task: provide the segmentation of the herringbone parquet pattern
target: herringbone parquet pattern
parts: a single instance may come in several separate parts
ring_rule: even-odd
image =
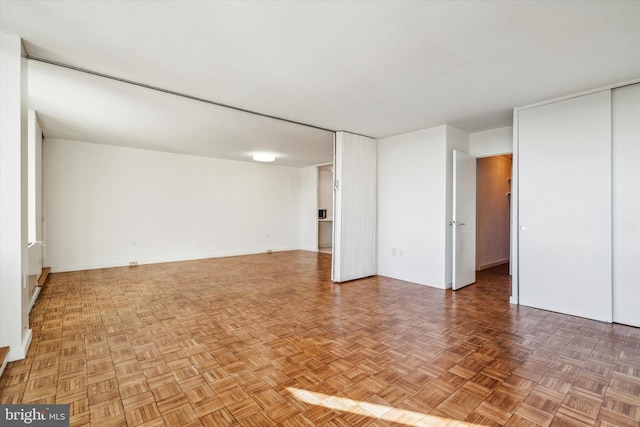
[[[479,273],[477,284],[453,293],[377,276],[340,285],[330,283],[330,255],[299,251],[279,253],[56,274],[50,276],[31,315],[33,341],[26,360],[10,363],[0,379],[0,403],[70,403],[71,426],[273,426],[503,425],[512,426],[638,426],[640,422],[640,328],[614,325],[508,304],[510,281],[502,266]]]

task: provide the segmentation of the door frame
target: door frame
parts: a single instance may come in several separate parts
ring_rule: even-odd
[[[513,168],[514,166],[513,151],[496,153],[485,155],[476,156],[476,163],[481,159],[483,159],[496,157],[511,156],[511,166],[509,187],[509,228],[508,232],[509,238],[509,275],[512,275],[512,267],[515,263],[512,256],[513,250],[513,241],[512,232],[514,223],[513,216],[513,174],[514,176]],[[477,236],[479,228],[476,220],[476,245],[477,243]],[[477,205],[477,195],[478,191],[476,186],[476,207]],[[479,182],[476,177],[476,184]],[[476,261],[477,259],[477,250],[476,252]],[[476,176],[477,178],[477,168],[476,170]],[[488,269],[492,267],[484,267]],[[478,264],[476,268],[480,267]]]

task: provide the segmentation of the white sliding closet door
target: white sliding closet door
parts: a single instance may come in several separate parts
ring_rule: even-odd
[[[615,89],[612,93],[613,146],[612,150],[613,162],[613,321],[640,327],[640,282],[638,278],[638,264],[640,260],[640,174],[638,170],[640,165],[640,83]]]
[[[519,215],[518,219],[519,259],[519,302],[524,305],[608,322],[612,321],[612,269],[611,252],[612,242],[611,185],[611,92],[609,90],[520,110],[518,114],[518,173]]]
[[[332,279],[335,283],[376,275],[376,140],[344,132],[337,132],[336,139],[334,170],[335,175],[334,190],[334,234]]]

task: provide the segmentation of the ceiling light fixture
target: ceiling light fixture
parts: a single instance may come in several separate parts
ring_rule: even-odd
[[[254,161],[263,162],[273,162],[275,159],[275,155],[268,153],[254,153],[253,155],[253,159]]]

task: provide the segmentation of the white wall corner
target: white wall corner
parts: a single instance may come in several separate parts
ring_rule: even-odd
[[[444,289],[446,281],[445,251],[446,197],[446,148],[447,125],[430,128],[378,140],[377,166],[378,192],[378,219],[377,262],[378,274],[429,286]]]
[[[447,147],[451,150],[455,149],[466,153],[470,153],[470,134],[464,131],[450,125],[446,125],[446,133]]]
[[[41,287],[37,286],[36,287],[32,297],[29,308],[29,312],[31,312],[32,309],[36,302],[41,291]]]
[[[11,346],[8,354],[6,360],[7,362],[11,362],[19,360],[25,359],[32,340],[32,329],[26,329],[23,334],[22,339],[22,344],[15,346]]]
[[[27,104],[27,62],[21,37],[0,32],[0,91],[2,95],[0,102],[0,142],[2,149],[0,162],[0,345],[11,347],[9,359],[25,354],[28,344],[22,336],[24,330],[28,328],[28,311],[30,300],[28,289],[22,284],[28,269],[27,236]]]

